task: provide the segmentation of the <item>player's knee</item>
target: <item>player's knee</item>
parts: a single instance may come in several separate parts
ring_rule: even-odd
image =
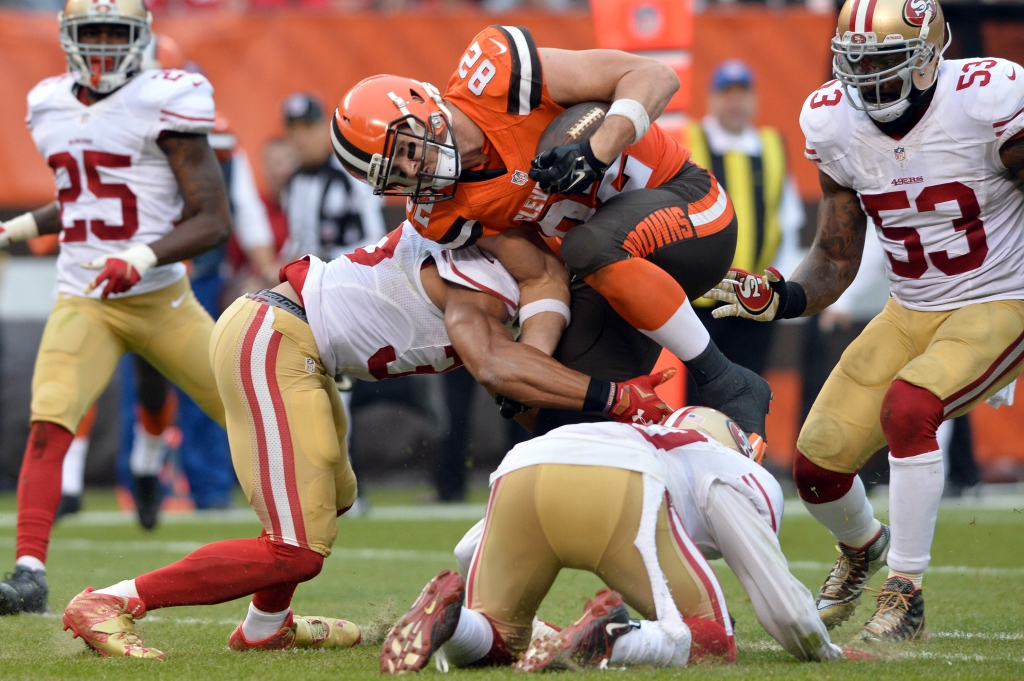
[[[852,487],[856,473],[838,473],[821,467],[802,454],[798,449],[795,454],[793,472],[794,479],[801,499],[809,504],[817,504],[835,501],[843,497]]]
[[[604,234],[597,230],[589,229],[582,225],[569,231],[563,240],[560,255],[571,271],[579,276],[584,277],[605,266],[619,260],[625,259],[626,254],[622,247],[609,235]]]
[[[33,390],[31,405],[32,418],[34,422],[53,421],[63,421],[71,419],[78,410],[78,405],[72,399],[78,394],[61,383],[53,382],[46,382],[36,386]]]
[[[311,580],[319,574],[323,566],[324,556],[310,549],[294,546],[277,541],[272,541],[264,537],[267,546],[275,559],[275,566],[281,574],[283,581],[298,583]]]
[[[944,418],[944,408],[941,400],[929,391],[901,380],[897,380],[892,383],[883,400],[880,415],[880,422],[893,457],[904,458],[938,450],[936,433]]]
[[[690,630],[691,636],[691,646],[688,664],[692,664],[696,662],[722,662],[731,663],[735,662],[737,653],[734,638],[728,634],[723,625],[710,619],[700,618],[685,618],[684,621]]]

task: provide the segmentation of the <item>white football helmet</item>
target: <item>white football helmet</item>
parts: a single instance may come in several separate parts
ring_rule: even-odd
[[[67,0],[63,10],[59,14],[61,46],[66,55],[69,71],[74,76],[77,83],[98,93],[109,93],[120,87],[140,70],[144,51],[149,44],[151,37],[150,26],[152,17],[143,0]],[[101,44],[82,42],[79,38],[79,28],[91,24],[115,24],[127,26],[129,33],[128,42],[120,44]]]
[[[727,447],[758,463],[762,460],[766,448],[762,439],[758,435],[749,436],[731,419],[723,413],[707,407],[691,406],[675,410],[661,425],[667,427],[695,430],[704,434]]]
[[[836,35],[832,42],[834,75],[842,84],[851,104],[879,122],[892,122],[909,108],[912,89],[925,90],[934,83],[942,55],[949,43],[942,10],[936,0],[847,0],[839,15]],[[900,81],[899,94],[885,84]]]

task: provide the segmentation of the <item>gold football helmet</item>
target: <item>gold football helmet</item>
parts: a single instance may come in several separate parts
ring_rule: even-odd
[[[754,445],[743,430],[731,419],[723,413],[707,407],[691,406],[676,410],[660,425],[668,427],[691,430],[695,430],[710,437],[721,444],[760,464],[766,448],[759,446],[763,441],[756,436],[758,446]]]
[[[140,70],[143,53],[151,39],[150,26],[152,17],[143,0],[68,0],[59,16],[61,46],[66,54],[69,70],[79,84],[99,93],[111,92],[121,86]],[[97,41],[93,39],[83,40],[80,34],[82,27],[97,24],[127,26],[127,42]]]
[[[943,39],[948,36],[941,7],[936,0],[847,0],[839,15],[836,37],[832,41],[834,75],[842,84],[851,104],[881,122],[893,121],[909,108],[912,89],[925,90],[934,83],[943,52],[948,45]]]

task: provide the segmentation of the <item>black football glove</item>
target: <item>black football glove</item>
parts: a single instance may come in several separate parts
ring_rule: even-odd
[[[557,146],[542,153],[533,159],[529,175],[545,193],[566,195],[586,193],[594,182],[602,177],[609,166],[595,157],[591,149],[589,139],[582,142]]]

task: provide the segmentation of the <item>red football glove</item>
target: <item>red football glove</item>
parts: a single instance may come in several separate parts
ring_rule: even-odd
[[[864,651],[850,648],[843,648],[842,650],[846,659],[858,661],[865,661],[874,659],[872,655]]]
[[[614,401],[607,413],[616,421],[626,423],[637,423],[645,425],[658,424],[665,420],[673,411],[655,392],[655,388],[676,375],[676,369],[672,367],[655,374],[637,377],[624,382],[616,383]]]
[[[157,260],[156,256],[147,245],[136,245],[121,253],[111,256],[104,256],[82,264],[83,268],[103,270],[90,283],[84,291],[87,295],[106,281],[101,297],[105,299],[110,295],[123,293],[139,282],[148,270],[156,264]]]

